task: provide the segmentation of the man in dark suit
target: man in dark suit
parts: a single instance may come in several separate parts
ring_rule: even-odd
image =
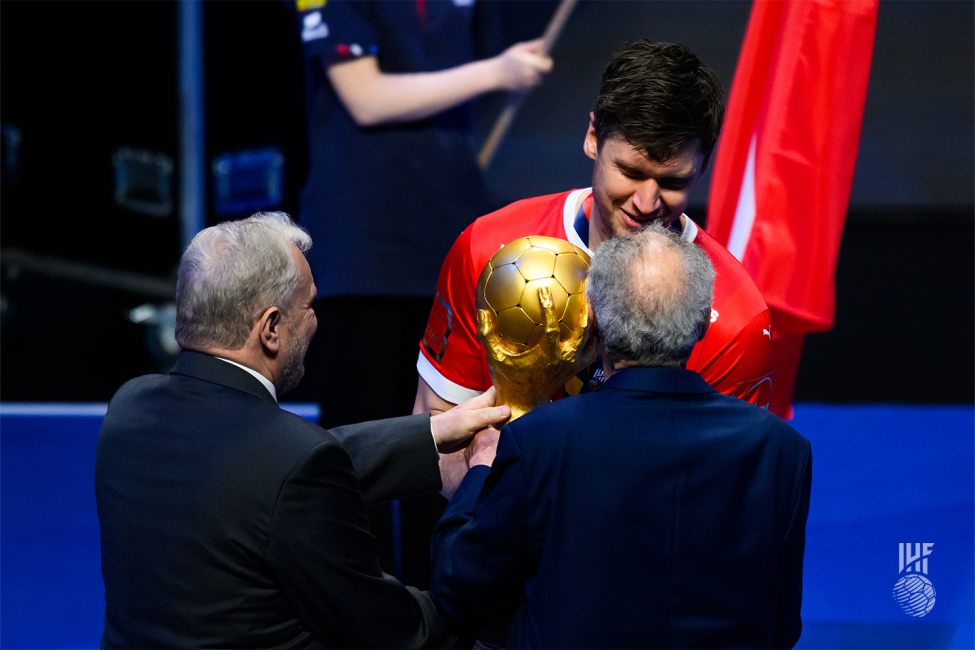
[[[181,260],[177,291],[177,339],[183,351],[169,376],[145,376],[126,383],[112,399],[98,441],[95,475],[106,599],[104,647],[418,647],[445,643],[447,632],[428,596],[382,573],[366,515],[366,504],[441,489],[437,449],[458,449],[478,429],[508,416],[507,407],[491,408],[492,396],[468,403],[464,414],[454,420],[416,416],[350,426],[330,432],[279,408],[276,397],[298,383],[303,372],[303,357],[317,326],[313,309],[314,285],[304,254],[312,240],[283,213],[270,213],[209,228],[196,236]]]
[[[474,456],[471,468],[433,534],[434,574],[430,593],[448,622],[473,629],[490,623],[500,603],[508,603],[507,647],[666,647],[791,647],[799,639],[803,554],[811,475],[810,443],[773,415],[742,400],[718,393],[697,374],[684,369],[689,353],[708,327],[714,271],[703,250],[656,225],[637,234],[606,241],[595,254],[589,277],[590,317],[607,378],[600,391],[553,402],[503,427],[493,460],[489,449]],[[483,320],[482,332],[490,336],[490,322]]]

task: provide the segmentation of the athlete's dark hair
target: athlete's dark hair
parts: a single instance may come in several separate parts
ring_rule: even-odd
[[[644,151],[654,160],[665,162],[681,148],[693,140],[698,140],[705,155],[704,164],[705,169],[720,131],[724,110],[724,94],[718,77],[683,45],[642,40],[628,44],[615,55],[603,73],[602,82],[594,110],[594,128],[600,147],[607,138],[619,133],[633,146]]]

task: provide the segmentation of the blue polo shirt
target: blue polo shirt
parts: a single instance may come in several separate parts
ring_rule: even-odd
[[[329,65],[363,56],[376,56],[382,72],[403,73],[438,71],[473,61],[479,44],[475,34],[486,33],[497,43],[496,17],[480,17],[489,7],[475,7],[473,1],[389,0],[344,1],[298,0],[296,15],[305,53],[307,118],[309,143],[309,175],[301,196],[299,223],[309,231],[315,243],[307,256],[321,297],[381,295],[430,298],[435,292],[440,265],[460,231],[485,211],[483,179],[477,164],[469,103],[418,122],[363,128],[356,125],[335,94],[324,73]]]

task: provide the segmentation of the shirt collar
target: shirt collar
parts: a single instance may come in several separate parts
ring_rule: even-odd
[[[261,382],[269,392],[277,403],[277,399],[275,387],[265,376],[253,369],[245,366],[241,364],[219,356],[215,356],[215,358],[240,368],[244,370],[253,376]]]
[[[566,199],[563,210],[563,216],[566,233],[569,241],[579,247],[592,256],[592,252],[589,247],[589,220],[592,202],[591,188],[572,191]],[[698,226],[686,214],[682,214],[680,219],[673,222],[670,228],[688,242],[695,242]],[[589,192],[576,210],[575,205],[581,194]]]

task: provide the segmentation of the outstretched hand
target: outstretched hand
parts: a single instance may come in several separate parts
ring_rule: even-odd
[[[481,429],[506,421],[512,412],[507,405],[495,406],[496,390],[492,388],[478,396],[466,401],[443,413],[431,416],[431,427],[436,443],[438,451],[446,454],[465,448],[472,436]]]
[[[511,46],[495,58],[499,71],[497,85],[499,89],[515,92],[526,92],[539,85],[553,68],[553,61],[551,57],[538,53],[542,43],[542,38],[531,41],[517,43]]]
[[[593,339],[589,334],[587,326],[588,313],[582,313],[579,326],[566,341],[560,341],[560,328],[554,310],[554,302],[549,288],[543,287],[537,290],[545,323],[540,343],[523,352],[516,352],[498,336],[495,317],[489,310],[478,310],[479,334],[487,352],[488,362],[494,384],[498,389],[498,402],[511,405],[513,419],[547,402],[555,392],[576,374],[592,362],[595,348]]]

